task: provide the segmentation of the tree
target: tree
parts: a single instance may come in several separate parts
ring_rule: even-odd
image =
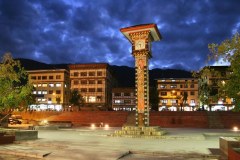
[[[80,110],[80,106],[83,106],[84,102],[84,98],[80,95],[82,94],[79,94],[78,90],[73,90],[71,93],[69,101],[70,103],[71,104],[78,107],[78,110]]]
[[[21,65],[19,61],[13,60],[11,53],[6,53],[2,58],[2,60],[0,66],[0,110],[6,112],[10,112],[14,109],[25,109],[29,106],[28,105],[33,103],[34,102],[34,98],[32,94],[33,89],[33,85],[31,85],[28,81],[28,75],[27,73]]]
[[[233,98],[235,106],[234,110],[236,111],[240,111],[240,85],[239,81],[240,77],[240,50],[240,37],[239,33],[237,33],[230,39],[224,40],[222,43],[218,44],[209,44],[210,55],[209,56],[209,60],[218,60],[222,59],[226,62],[229,62],[230,64],[229,70],[229,74],[226,75],[228,80],[223,83],[219,83],[220,89],[227,97],[232,98]]]

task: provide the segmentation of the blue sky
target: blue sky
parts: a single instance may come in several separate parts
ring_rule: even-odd
[[[134,59],[131,54],[131,46],[128,40],[124,37],[120,31],[121,28],[139,24],[156,23],[163,37],[162,41],[154,42],[152,46],[153,57],[150,61],[150,68],[170,68],[192,70],[197,70],[206,65],[207,56],[209,52],[208,47],[208,43],[219,43],[227,38],[231,38],[232,35],[240,30],[240,1],[236,0],[173,0],[169,1],[163,0],[0,0],[0,57],[6,52],[11,52],[14,58],[27,58],[47,63],[81,63],[104,62],[114,65],[134,66]]]

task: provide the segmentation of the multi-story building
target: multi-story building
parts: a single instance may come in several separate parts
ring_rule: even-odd
[[[116,111],[132,111],[136,109],[136,102],[135,89],[133,88],[113,88],[112,91],[112,109]]]
[[[45,70],[31,70],[27,71],[29,75],[29,82],[33,84],[34,88],[33,94],[35,95],[36,99],[36,104],[34,104],[30,105],[30,109],[37,110],[57,110],[57,111],[65,109],[69,105],[70,87],[69,75],[69,71],[65,69],[47,69]]]
[[[106,63],[93,63],[89,64],[69,64],[70,72],[71,90],[78,90],[81,95],[85,99],[84,106],[94,107],[98,107],[100,109],[110,109],[111,107],[111,94],[112,88],[115,84],[115,80],[112,76],[110,68],[108,64]]]
[[[219,87],[218,85],[219,83],[223,83],[224,84],[227,80],[227,74],[230,74],[229,70],[228,72],[229,66],[208,66],[204,68],[206,68],[210,70],[209,74],[205,77],[204,78],[209,86],[210,88],[210,94],[209,99],[210,104],[205,106],[204,105],[205,110],[209,110],[214,111],[218,110],[225,111],[230,110],[234,108],[233,103],[233,99],[225,96],[223,97],[219,97],[218,95],[219,91]],[[217,100],[216,98],[217,96]]]
[[[167,110],[174,111],[182,110],[187,111],[191,111],[195,110],[198,104],[198,80],[195,78],[162,78],[157,80],[157,87],[160,101],[159,102],[159,111]],[[184,104],[184,99],[183,98],[186,94],[187,100]]]

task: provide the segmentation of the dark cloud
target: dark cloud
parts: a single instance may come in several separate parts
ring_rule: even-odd
[[[153,57],[150,61],[150,68],[178,68],[190,70],[196,70],[205,65],[208,52],[208,43],[219,43],[225,39],[230,37],[236,32],[240,30],[240,12],[239,8],[240,2],[236,0],[221,1],[215,0],[192,1],[190,0],[174,0],[169,2],[162,0],[123,0],[119,1],[105,0],[101,1],[97,0],[54,0],[50,1],[30,0],[0,0],[0,57],[9,50],[15,58],[28,58],[48,63],[78,63],[101,62],[107,62],[113,65],[121,65],[134,66],[134,60],[131,54],[131,46],[128,40],[120,33],[119,29],[125,27],[138,24],[152,23],[156,23],[163,37],[162,41],[153,43]]]

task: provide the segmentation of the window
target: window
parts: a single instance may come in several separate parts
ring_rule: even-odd
[[[38,84],[37,87],[41,87],[42,85],[43,84]]]
[[[41,80],[41,76],[38,76],[38,80]]]
[[[165,82],[167,80],[162,80],[160,81]]]
[[[177,103],[177,100],[173,99],[171,100],[170,100],[172,104]]]
[[[49,76],[49,79],[52,80],[53,78],[53,76]]]
[[[33,91],[33,94],[36,94],[37,92],[38,91]]]
[[[102,88],[97,88],[97,92],[102,92],[103,91]]]
[[[89,88],[88,91],[91,92],[95,92],[95,88]]]
[[[47,83],[43,83],[42,86],[43,87],[47,87]]]
[[[98,80],[97,83],[98,84],[102,84],[102,80]]]
[[[160,88],[166,88],[166,85],[160,85]]]
[[[53,83],[49,83],[49,87],[54,87],[54,84]]]
[[[42,80],[46,80],[47,78],[47,76],[42,76]]]
[[[125,105],[126,104],[130,104],[131,102],[131,100],[124,100]]]
[[[56,79],[61,79],[61,75],[56,75]]]
[[[121,93],[115,93],[115,96],[121,96]]]
[[[186,84],[185,83],[184,88],[188,88],[188,84]]]
[[[47,91],[45,90],[41,92],[43,93],[41,94],[47,94]]]
[[[46,100],[47,99],[43,98],[42,101],[45,102]]]
[[[160,101],[164,104],[167,104],[168,100],[166,99],[164,99]]]
[[[130,96],[130,93],[124,93],[124,96]]]
[[[96,102],[96,97],[94,96],[89,96],[89,102]]]
[[[177,86],[178,85],[174,84],[169,87],[171,88],[177,88]]]
[[[61,90],[56,90],[56,94],[61,94]]]
[[[192,91],[191,90],[190,95],[195,95],[195,93],[196,92]]]
[[[191,104],[195,103],[195,101],[196,100],[192,99],[190,101]]]
[[[61,87],[61,83],[56,83],[56,87]]]
[[[102,76],[102,72],[100,71],[98,71],[97,74],[97,76]]]
[[[34,87],[37,87],[37,84],[33,84]]]
[[[81,80],[81,84],[87,84],[87,80]]]
[[[194,88],[194,84],[192,84],[191,83],[190,88]]]
[[[89,72],[89,76],[95,76],[95,72]]]
[[[42,91],[39,91],[36,93],[41,94],[42,94]]]
[[[95,80],[89,80],[89,84],[95,84]]]
[[[167,94],[167,92],[160,92],[161,96],[166,96]]]
[[[181,83],[180,88],[183,88],[183,85]]]
[[[177,81],[173,79],[170,81],[174,82]]]
[[[49,94],[53,94],[53,90],[49,90]]]
[[[78,85],[79,84],[79,80],[74,80],[73,83],[74,85]]]
[[[36,76],[31,76],[32,81],[33,80],[36,80]]]
[[[80,92],[87,92],[87,88],[82,88],[81,87]]]
[[[123,103],[123,100],[114,100],[115,105],[116,104],[120,104]]]
[[[102,98],[101,96],[97,96],[97,102],[101,102]]]
[[[80,76],[79,75],[79,73],[78,72],[74,72],[73,76],[76,77]]]
[[[81,72],[81,76],[87,76],[87,72]]]

